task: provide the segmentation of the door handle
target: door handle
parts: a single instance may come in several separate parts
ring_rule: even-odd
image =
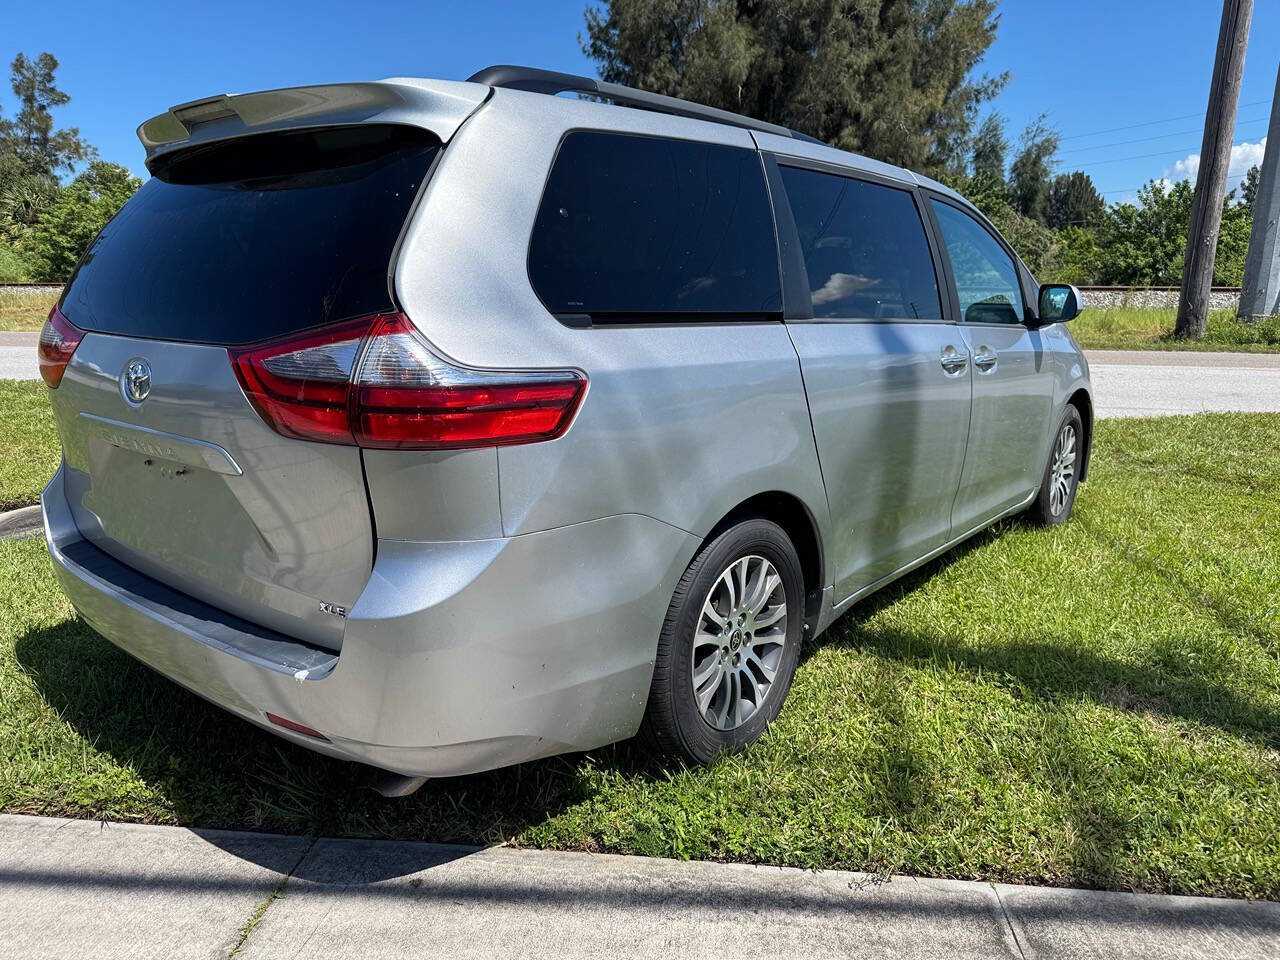
[[[987,346],[979,346],[974,356],[974,365],[979,368],[980,372],[988,373],[995,369],[998,359],[998,354],[991,348]]]
[[[961,372],[966,368],[968,361],[967,355],[959,352],[953,346],[949,346],[944,349],[940,359],[941,366],[948,375],[955,375]]]

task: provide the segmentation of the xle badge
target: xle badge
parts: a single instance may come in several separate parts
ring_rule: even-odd
[[[324,601],[319,601],[319,608],[320,612],[336,617],[343,618],[347,617],[347,610],[345,607],[329,603]]]

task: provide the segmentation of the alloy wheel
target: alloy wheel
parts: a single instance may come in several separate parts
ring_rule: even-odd
[[[1062,428],[1057,437],[1051,462],[1050,476],[1049,505],[1051,513],[1055,517],[1061,515],[1069,501],[1075,476],[1077,442],[1075,424],[1067,423]]]
[[[704,601],[694,633],[691,677],[698,713],[715,729],[726,731],[740,726],[756,714],[769,695],[782,663],[787,634],[787,597],[782,578],[771,561],[756,554],[734,559],[713,584]]]

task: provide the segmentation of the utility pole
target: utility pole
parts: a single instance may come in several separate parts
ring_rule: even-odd
[[[1195,190],[1175,332],[1175,338],[1200,339],[1205,333],[1210,292],[1237,109],[1254,0],[1224,0],[1223,9]]]
[[[1249,322],[1280,312],[1280,224],[1280,70],[1278,70],[1267,141],[1256,194],[1253,205],[1253,220],[1238,313],[1240,319]]]

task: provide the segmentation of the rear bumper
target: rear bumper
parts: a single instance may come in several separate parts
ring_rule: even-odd
[[[310,749],[409,775],[447,776],[471,773],[567,751],[588,749],[634,735],[644,711],[659,631],[676,581],[698,545],[696,536],[645,516],[623,515],[512,538],[453,542],[380,541],[370,581],[348,615],[341,652],[334,653],[257,628],[143,577],[92,547],[77,531],[64,495],[61,469],[42,496],[47,542],[61,586],[85,621],[112,642],[169,678],[229,711]],[[266,721],[268,711],[324,733],[328,743],[282,729]]]

